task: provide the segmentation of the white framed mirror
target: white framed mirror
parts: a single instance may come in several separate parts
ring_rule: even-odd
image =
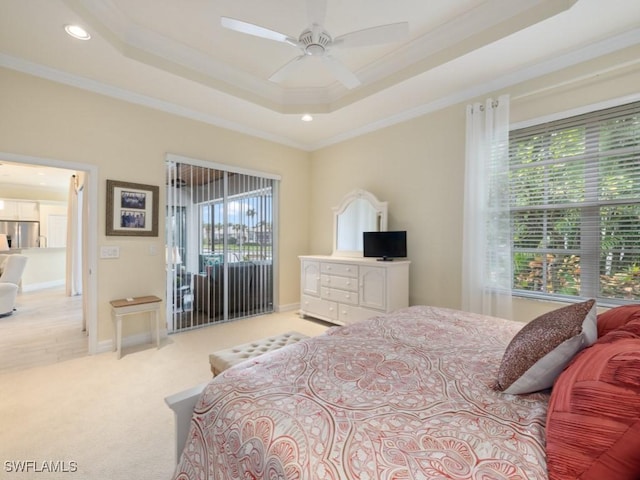
[[[333,256],[358,257],[363,257],[362,233],[366,231],[387,231],[387,202],[381,202],[371,193],[365,190],[358,189],[346,195],[340,205],[334,208],[334,235]]]

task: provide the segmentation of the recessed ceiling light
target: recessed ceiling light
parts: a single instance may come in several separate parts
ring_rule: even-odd
[[[89,40],[91,37],[89,33],[83,28],[77,25],[65,25],[65,30],[69,35],[77,39],[84,40]]]
[[[301,117],[302,121],[309,122],[313,120],[313,117],[309,114],[305,114]]]

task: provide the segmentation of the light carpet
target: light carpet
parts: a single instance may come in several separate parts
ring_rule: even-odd
[[[328,328],[327,324],[300,318],[294,311],[250,318],[172,335],[164,339],[160,349],[147,345],[124,349],[121,360],[110,352],[0,375],[0,479],[98,479],[102,480],[171,479],[175,465],[174,428],[173,414],[163,401],[166,396],[209,380],[211,375],[208,357],[213,351],[292,330],[311,336],[319,335]]]

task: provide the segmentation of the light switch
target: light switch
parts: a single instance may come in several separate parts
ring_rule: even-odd
[[[112,259],[119,258],[119,247],[117,246],[102,246],[100,250],[100,258],[105,259]]]

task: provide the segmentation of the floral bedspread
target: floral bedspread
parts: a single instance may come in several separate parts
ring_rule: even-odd
[[[418,306],[349,326],[330,328],[325,334],[282,348],[224,371],[207,386],[194,411],[189,436],[174,479],[269,479],[306,480],[357,479],[362,480],[491,479],[530,480],[547,478],[544,445],[544,431],[548,394],[508,395],[493,390],[504,348],[523,324],[448,309]]]

